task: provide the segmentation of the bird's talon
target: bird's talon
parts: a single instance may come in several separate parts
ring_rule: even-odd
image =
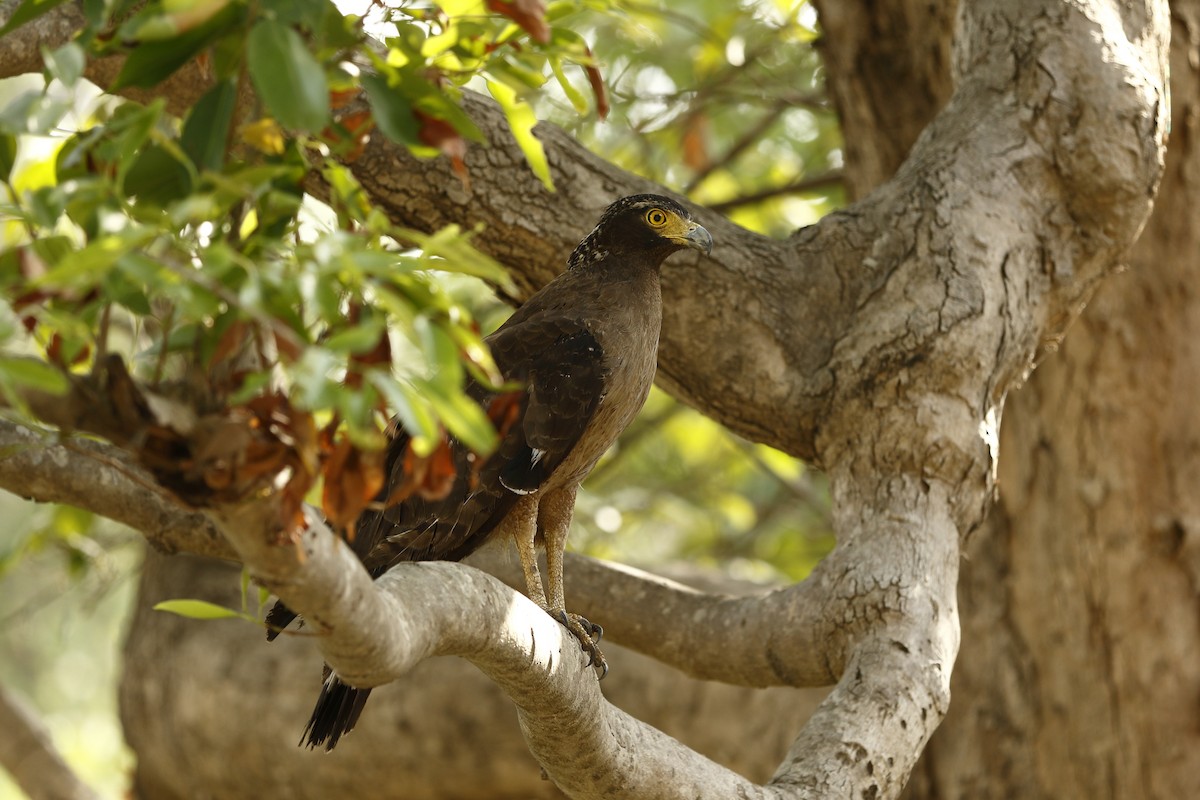
[[[596,668],[601,671],[600,679],[607,675],[608,669],[607,662],[598,645],[603,633],[603,627],[591,622],[580,615],[569,613],[562,609],[551,611],[552,616],[570,632],[580,644],[582,651],[588,654],[587,666]]]

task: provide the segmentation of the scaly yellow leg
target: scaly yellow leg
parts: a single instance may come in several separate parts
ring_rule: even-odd
[[[604,629],[579,615],[566,611],[563,569],[563,561],[566,541],[573,515],[577,486],[549,492],[541,499],[538,510],[538,526],[542,532],[546,547],[549,590],[549,613],[566,627],[579,641],[583,650],[589,654],[590,663],[599,669],[601,679],[608,673],[607,661],[597,645]]]
[[[554,612],[565,610],[565,594],[563,574],[563,559],[566,541],[569,532],[576,497],[577,487],[548,492],[540,502],[538,512],[538,522],[544,538],[547,556],[547,565],[550,609]]]
[[[521,498],[505,520],[505,526],[509,528],[515,542],[527,587],[527,596],[545,610],[550,611],[538,566],[535,545],[538,514],[538,500],[536,495],[529,495]]]

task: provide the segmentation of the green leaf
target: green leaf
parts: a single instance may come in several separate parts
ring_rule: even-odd
[[[147,316],[152,315],[152,307],[144,284],[136,283],[129,278],[125,271],[118,269],[107,273],[103,282],[106,297],[128,309],[138,315]]]
[[[5,35],[26,23],[51,10],[64,0],[25,0],[16,10],[0,30],[0,37]]]
[[[471,141],[482,143],[486,141],[482,132],[474,122],[450,96],[427,82],[409,81],[404,85],[406,90],[412,85],[415,94],[424,86],[427,90],[414,100],[414,106],[419,110],[448,123],[462,136]]]
[[[67,196],[60,186],[44,186],[27,195],[28,211],[29,218],[37,225],[52,230],[65,211]]]
[[[17,151],[17,137],[9,133],[4,133],[0,135],[0,181],[5,182],[9,180],[12,169],[15,163]]]
[[[67,505],[60,505],[55,507],[51,521],[48,527],[57,535],[64,538],[79,536],[86,536],[91,530],[96,519],[96,515],[93,512]]]
[[[123,12],[117,8],[109,9],[107,0],[83,0],[82,5],[89,29],[96,30],[101,28],[105,20],[107,12],[111,10],[114,16],[117,17]]]
[[[501,106],[515,138],[535,175],[541,180],[548,190],[554,191],[548,163],[542,144],[533,134],[533,128],[537,121],[536,116],[530,106],[518,98],[515,90],[501,83],[489,80],[487,84],[489,91]]]
[[[107,126],[106,137],[96,147],[96,154],[101,162],[117,162],[118,173],[122,174],[131,166],[161,118],[165,108],[165,100],[159,98],[144,107],[130,101],[118,107]]]
[[[443,325],[434,322],[425,316],[416,319],[413,326],[426,361],[432,372],[433,380],[445,386],[460,386],[463,378],[463,367],[459,357],[457,346]]]
[[[187,618],[205,620],[236,618],[249,619],[256,622],[258,621],[241,612],[205,601],[193,599],[174,599],[157,603],[153,608],[158,611],[163,611]]]
[[[333,353],[322,347],[313,346],[306,348],[298,360],[289,366],[288,372],[293,386],[291,399],[301,407],[307,409],[315,409],[328,408],[336,402],[337,388],[329,377],[342,363]]]
[[[482,0],[439,0],[438,4],[445,13],[451,18],[469,15],[482,15],[487,13]]]
[[[243,567],[240,578],[241,602],[243,614],[247,611],[247,596],[251,578],[251,574],[248,568]]]
[[[83,49],[78,43],[71,41],[52,52],[43,47],[43,59],[49,73],[67,87],[74,87],[82,75],[85,65],[85,55]]]
[[[472,450],[481,454],[492,453],[498,442],[497,433],[482,408],[459,390],[450,391],[438,382],[422,382],[418,387],[426,394],[440,418],[450,432]]]
[[[278,21],[287,25],[298,25],[309,30],[315,30],[321,23],[327,10],[331,4],[326,0],[263,0],[263,9],[267,11]]]
[[[562,90],[577,112],[582,115],[587,113],[589,105],[585,97],[567,78],[563,70],[561,57],[554,56],[549,59],[552,71]]]
[[[413,438],[413,446],[419,455],[428,455],[437,437],[437,423],[426,402],[412,386],[395,378],[389,371],[374,369],[367,372],[368,378],[384,397],[393,414],[400,420],[402,426]]]
[[[157,234],[155,230],[128,228],[113,234],[108,234],[94,240],[82,249],[73,249],[57,261],[50,270],[32,282],[36,286],[43,286],[89,288],[99,282],[116,261],[129,252],[150,242]]]
[[[329,91],[325,72],[307,48],[299,35],[292,29],[272,20],[265,19],[258,22],[251,32],[248,41],[248,60],[251,77],[260,96],[275,119],[287,128],[309,131],[319,131],[329,119]]]
[[[0,297],[0,343],[6,342],[19,332],[22,328],[21,323],[18,319],[15,312],[7,299]],[[16,252],[13,250],[9,252],[15,256]]]
[[[0,131],[12,134],[19,134],[29,132],[30,119],[34,114],[42,95],[42,91],[30,89],[15,96],[9,97],[0,111]]]
[[[56,264],[78,248],[71,238],[62,235],[41,237],[34,241],[33,248],[38,257],[48,264]]]
[[[362,84],[366,91],[376,123],[385,135],[394,142],[402,144],[418,144],[419,125],[413,113],[412,107],[402,93],[392,88],[384,77],[374,74],[367,74],[362,77]]]
[[[122,185],[127,196],[137,198],[140,203],[149,203],[162,207],[189,194],[192,187],[192,177],[186,166],[164,147],[157,145],[151,145],[140,153],[126,174]]]
[[[378,345],[384,330],[384,321],[382,316],[374,316],[352,327],[339,331],[323,343],[330,351],[360,354],[367,352]]]
[[[426,258],[426,267],[472,275],[495,284],[509,291],[516,289],[504,267],[472,246],[458,225],[450,224],[429,235],[406,229],[402,234],[423,251]],[[434,261],[428,257],[444,258],[444,263]]]
[[[142,42],[133,47],[114,83],[108,90],[114,92],[126,87],[150,88],[155,86],[205,49],[214,44],[229,30],[240,23],[244,14],[244,7],[238,3],[229,3],[209,20],[178,35]]]
[[[230,78],[218,82],[197,102],[183,128],[180,140],[181,146],[198,170],[219,171],[223,165],[228,134],[236,101],[236,82]]]
[[[493,77],[519,91],[537,90],[544,86],[548,79],[544,74],[541,63],[535,68],[524,65],[518,59],[508,58],[494,60],[489,66],[489,74]]]
[[[29,358],[7,357],[0,357],[0,370],[13,382],[35,390],[57,395],[64,394],[68,388],[68,382],[61,370],[47,363]]]

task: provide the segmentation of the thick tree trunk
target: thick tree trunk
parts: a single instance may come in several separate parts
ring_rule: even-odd
[[[1200,2],[1174,0],[1172,66],[1173,123],[1166,170],[1154,213],[1129,259],[1130,270],[1104,285],[1055,355],[1051,355],[1010,402],[1001,441],[999,500],[985,527],[973,536],[961,574],[964,646],[953,684],[953,708],[913,778],[913,798],[1200,798],[1200,417],[1196,406],[1200,386],[1200,147]]]
[[[950,73],[955,2],[919,0],[890,0],[881,3],[868,0],[816,0],[824,35],[818,44],[827,71],[826,84],[840,119],[845,144],[846,184],[851,199],[859,198],[894,174],[918,137],[949,98],[953,88]]]
[[[1200,519],[1200,420],[1194,407],[1200,380],[1200,234],[1200,5],[1194,0],[1174,0],[1171,61],[1173,120],[1166,170],[1154,213],[1129,259],[1130,270],[1103,286],[1058,352],[1047,356],[1027,385],[1010,398],[1002,427],[998,501],[985,526],[971,536],[959,582],[964,642],[952,684],[951,712],[928,746],[906,793],[913,798],[1200,798]],[[949,91],[949,64],[942,54],[951,33],[935,23],[953,16],[953,4],[889,3],[822,3],[829,77],[848,141],[871,157],[848,158],[849,184],[861,194],[889,177]],[[926,14],[924,27],[910,24],[917,10]],[[870,35],[886,23],[893,36]]]

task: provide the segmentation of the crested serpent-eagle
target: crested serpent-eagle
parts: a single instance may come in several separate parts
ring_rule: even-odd
[[[460,560],[491,539],[511,539],[516,545],[530,598],[569,629],[602,672],[608,669],[597,644],[601,628],[564,609],[563,554],[579,484],[643,406],[654,378],[662,313],[659,273],[663,259],[684,247],[711,253],[712,237],[681,205],[666,197],[646,194],[626,197],[611,204],[570,256],[566,271],[530,298],[487,341],[502,376],[523,388],[498,391],[473,383],[467,394],[487,410],[501,436],[497,450],[483,462],[454,439],[449,441],[449,458],[455,468],[447,489],[435,498],[410,493],[397,503],[387,501],[413,477],[408,435],[398,428],[388,444],[385,483],[374,506],[358,520],[351,545],[373,578],[404,561]],[[350,687],[329,673],[301,742],[331,749],[356,722],[371,689]],[[278,602],[267,615],[271,639],[297,615]],[[534,548],[540,540],[547,550],[548,592],[544,590]]]

